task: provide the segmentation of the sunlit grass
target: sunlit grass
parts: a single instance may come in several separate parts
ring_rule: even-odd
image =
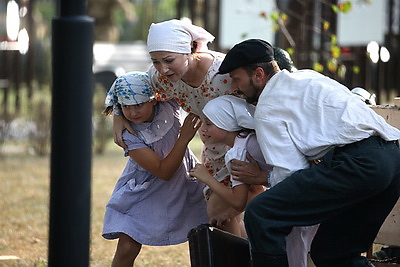
[[[0,266],[47,266],[48,238],[50,166],[49,157],[38,157],[23,152],[4,154],[0,156],[0,252],[0,256],[16,256],[20,260],[0,260]],[[91,243],[90,266],[95,267],[110,266],[117,242],[108,240],[101,237],[105,207],[116,182],[124,167],[126,162],[121,150],[115,144],[111,144],[104,155],[97,155],[93,157],[92,164]],[[190,260],[187,242],[181,245],[162,247],[152,247],[144,246],[134,266],[161,266],[165,267],[190,266]],[[196,155],[200,155],[201,141],[196,137],[190,145]]]

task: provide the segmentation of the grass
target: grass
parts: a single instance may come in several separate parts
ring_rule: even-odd
[[[47,267],[48,240],[49,198],[50,167],[48,157],[37,157],[18,149],[18,152],[0,154],[0,263],[0,267]],[[115,184],[125,165],[126,161],[118,147],[111,142],[104,155],[94,155],[92,161],[92,192],[90,267],[103,267],[110,266],[117,242],[103,239],[101,235],[105,206],[110,196]],[[160,247],[143,246],[142,250],[137,259],[135,266],[140,267],[151,266],[174,267],[179,266],[190,267],[190,260],[187,242],[179,245]],[[198,157],[202,146],[197,136],[189,145]],[[13,256],[19,259],[3,260],[4,256]],[[380,249],[381,245],[374,245],[374,251]]]
[[[0,154],[0,211],[0,266],[29,266],[42,267],[47,266],[48,243],[49,195],[50,170],[49,157],[37,157],[27,153],[13,153]],[[113,143],[104,155],[95,155],[92,159],[92,193],[90,266],[95,267],[110,266],[117,242],[103,239],[101,235],[105,206],[110,196],[115,184],[125,165],[126,161],[121,152]],[[190,266],[190,260],[187,242],[179,245],[160,247],[143,246],[142,250],[137,259],[135,266],[141,267],[148,266],[161,266],[165,267]],[[196,137],[189,145],[198,156],[201,146],[201,141]],[[1,260],[2,256],[17,256],[19,260]]]

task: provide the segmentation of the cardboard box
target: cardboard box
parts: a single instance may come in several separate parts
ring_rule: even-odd
[[[395,246],[400,246],[400,199],[395,206],[392,211],[386,219],[379,232],[375,240],[375,243],[379,244]],[[382,105],[372,106],[371,108],[380,115],[385,118],[385,120],[396,128],[400,129],[400,98],[395,98],[394,105]]]

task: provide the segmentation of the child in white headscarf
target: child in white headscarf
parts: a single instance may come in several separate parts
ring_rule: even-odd
[[[203,192],[204,185],[190,178],[187,173],[197,161],[187,145],[200,127],[199,118],[193,114],[188,114],[182,126],[180,122],[180,109],[175,100],[159,102],[155,99],[147,73],[137,72],[131,72],[117,78],[106,98],[106,115],[112,113],[114,106],[118,106],[129,121],[136,134],[134,135],[127,131],[123,131],[123,139],[127,146],[125,153],[129,158],[125,168],[117,183],[110,199],[107,205],[104,220],[103,237],[107,239],[119,239],[112,266],[132,266],[141,249],[142,244],[154,246],[174,245],[187,241],[187,234],[192,228],[209,220],[207,215]]]
[[[268,185],[268,173],[272,170],[273,166],[267,165],[265,161],[254,131],[254,121],[253,117],[255,109],[253,105],[247,103],[244,99],[229,95],[225,95],[214,99],[208,102],[202,111],[206,117],[203,129],[205,135],[207,135],[211,142],[223,142],[230,147],[225,156],[225,161],[230,171],[230,162],[233,160],[248,161],[247,153],[256,161],[260,169],[261,176],[265,176],[265,185]],[[188,173],[209,186],[222,202],[227,203],[237,210],[242,212],[250,199],[248,193],[251,187],[256,187],[252,185],[245,184],[236,180],[231,176],[232,188],[225,187],[218,183],[208,173],[206,168],[201,164],[196,164],[196,166]],[[291,233],[286,237],[288,261],[290,267],[303,266],[307,266],[307,254],[309,250],[312,239],[318,227],[312,226],[310,227],[294,227]],[[230,220],[229,224],[222,228],[234,234],[243,236],[240,229],[241,218],[238,215]],[[262,193],[264,188],[253,188],[254,192]],[[209,213],[215,208],[208,205],[207,209]],[[219,202],[213,201],[214,205]]]
[[[203,112],[205,116],[202,129],[202,134],[206,137],[208,142],[212,144],[221,143],[226,145],[229,149],[225,155],[225,160],[228,170],[230,170],[230,160],[235,159],[243,161],[247,161],[247,152],[257,162],[262,172],[267,176],[267,171],[273,168],[266,164],[256,138],[254,130],[254,123],[253,116],[255,108],[253,105],[247,103],[244,99],[229,95],[221,96],[209,101],[204,107]],[[243,212],[248,201],[256,195],[264,191],[264,187],[260,185],[250,185],[242,183],[231,178],[231,186],[227,187],[215,180],[209,173],[206,167],[202,164],[198,164],[190,171],[190,175],[195,177],[210,187],[213,193],[210,197],[214,201],[208,201],[207,209],[210,217],[214,216],[215,210],[219,210],[218,206],[227,204],[239,212]],[[247,237],[242,227],[242,220],[241,213],[219,227],[238,236]],[[250,187],[253,193],[249,195]]]

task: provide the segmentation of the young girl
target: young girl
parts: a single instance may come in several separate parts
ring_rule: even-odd
[[[266,173],[271,167],[266,164],[254,133],[254,124],[252,115],[254,114],[255,107],[247,102],[243,99],[230,95],[221,96],[209,101],[205,106],[203,110],[205,117],[202,132],[208,142],[212,144],[222,143],[231,148],[225,153],[225,160],[228,170],[230,170],[230,160],[235,159],[246,161],[247,152],[255,159],[261,169]],[[232,187],[227,187],[215,180],[209,173],[206,167],[202,164],[198,164],[188,173],[196,178],[210,187],[213,193],[214,201],[208,201],[208,205],[207,209],[210,217],[214,215],[214,210],[219,210],[218,205],[228,205],[240,212],[243,212],[249,199],[249,192],[252,191],[252,197],[264,191],[264,187],[260,185],[250,185],[239,182],[231,178]],[[242,222],[241,213],[227,221],[221,228],[239,236],[246,237],[242,230]]]
[[[109,102],[119,105],[125,118],[130,122],[137,135],[124,131],[123,138],[127,148],[124,154],[129,155],[129,159],[123,172],[117,183],[107,206],[104,220],[103,237],[107,239],[119,239],[112,266],[132,266],[141,249],[142,244],[155,246],[172,245],[187,242],[187,233],[194,227],[209,220],[207,215],[203,192],[204,185],[190,178],[187,173],[197,161],[187,146],[201,125],[197,116],[189,113],[181,127],[180,120],[180,110],[178,104],[174,100],[162,102],[155,100],[147,73],[133,72],[117,78],[113,85],[113,94],[108,94],[106,101],[107,109],[103,112],[107,115],[112,113],[113,107]]]
[[[260,169],[254,172],[259,172],[258,176],[263,176],[266,185],[268,174],[274,167],[266,164],[262,153],[254,132],[254,123],[253,116],[255,107],[249,104],[243,99],[234,96],[226,95],[214,99],[208,102],[202,111],[206,117],[203,129],[204,134],[208,137],[208,142],[222,142],[232,148],[226,152],[225,159],[228,168],[231,172],[232,161],[247,161],[247,158],[253,158],[257,163]],[[196,167],[190,170],[189,174],[208,185],[214,192],[213,196],[218,196],[220,201],[227,203],[239,211],[244,211],[246,205],[249,201],[249,190],[255,191],[253,196],[265,191],[259,186],[245,184],[236,180],[231,177],[232,184],[231,188],[224,187],[209,175],[206,168],[200,164],[196,164]],[[291,233],[286,237],[288,261],[290,267],[307,266],[307,254],[312,238],[316,232],[316,227],[294,227]],[[224,225],[223,229],[235,234],[243,234],[240,229],[241,218],[238,215],[229,221],[228,225]],[[209,202],[207,207],[209,214],[214,209]],[[248,153],[251,157],[246,157]],[[215,201],[212,203],[219,203]],[[230,227],[228,230],[226,226]]]

